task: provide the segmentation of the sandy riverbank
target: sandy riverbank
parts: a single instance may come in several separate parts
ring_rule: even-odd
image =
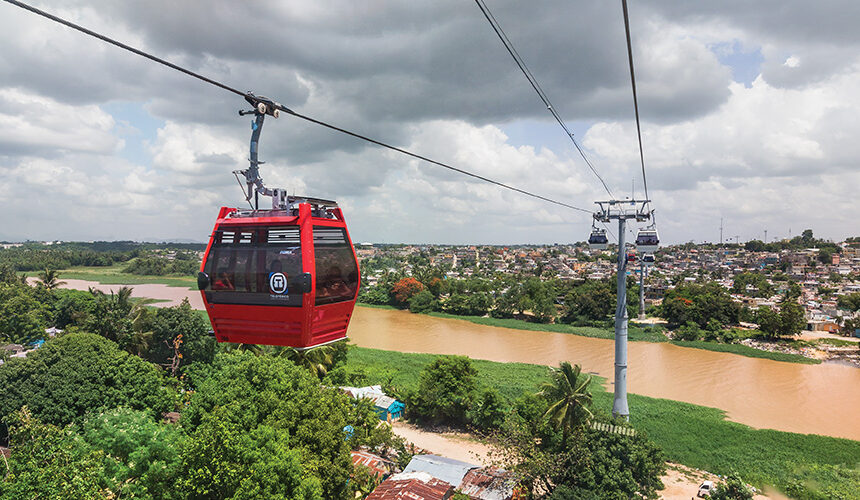
[[[107,293],[115,292],[124,286],[133,288],[132,297],[139,298],[150,298],[162,301],[152,304],[157,307],[168,307],[178,305],[187,297],[193,308],[203,310],[204,306],[200,292],[181,287],[175,287],[162,284],[139,284],[133,285],[111,284],[103,284],[93,281],[73,279],[62,279],[65,283],[59,288],[82,290],[86,291],[90,288],[97,289]],[[27,281],[32,284],[39,281],[31,276]]]

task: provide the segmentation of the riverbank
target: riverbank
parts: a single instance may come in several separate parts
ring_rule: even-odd
[[[170,306],[179,304],[186,295],[195,309],[204,309],[197,289],[196,278],[188,276],[159,276],[137,275],[123,272],[127,262],[104,267],[75,267],[59,271],[61,281],[77,280],[74,285],[68,284],[64,287],[86,290],[89,285],[124,285],[147,288],[134,291],[134,296],[154,298],[163,301],[157,306]],[[675,341],[667,337],[659,326],[641,328],[631,323],[628,327],[628,340],[632,342],[667,342],[683,347],[730,353],[748,357],[795,363],[817,364],[830,359],[851,366],[860,367],[860,356],[829,346],[812,350],[790,349],[764,342],[747,342],[740,344],[727,344],[699,341],[695,342]],[[426,314],[436,318],[463,320],[479,325],[529,331],[538,331],[569,334],[592,338],[614,339],[614,330],[610,328],[585,327],[562,324],[550,324],[534,323],[518,319],[507,319],[478,316],[463,316],[437,312]],[[395,307],[358,303],[357,306],[369,308],[399,310]],[[163,290],[150,285],[161,285],[175,290]],[[113,287],[95,286],[107,293]],[[25,274],[34,279],[38,272],[30,272]]]
[[[183,300],[187,299],[193,308],[200,310],[205,314],[203,301],[200,293],[180,286],[174,286],[161,283],[141,283],[137,284],[121,283],[112,284],[89,280],[84,280],[63,276],[60,281],[64,282],[59,288],[79,290],[85,291],[91,288],[96,289],[108,294],[117,292],[121,287],[126,286],[132,287],[132,297],[139,299],[152,299],[151,305],[155,307],[169,307],[181,304]],[[39,280],[33,277],[27,277],[28,283],[33,284]]]
[[[725,411],[676,401],[628,394],[632,425],[660,446],[670,460],[697,469],[723,475],[735,470],[749,482],[761,489],[769,485],[784,488],[793,481],[815,481],[832,491],[852,492],[846,498],[860,490],[860,441],[754,428],[727,420]],[[437,356],[429,354],[416,354],[352,347],[349,352],[347,367],[366,371],[370,383],[387,383],[409,389],[417,388],[419,372]],[[521,363],[502,363],[474,360],[480,384],[498,389],[508,402],[525,393],[535,393],[546,378],[548,367]],[[605,379],[595,376],[591,389],[595,408],[604,413],[611,409],[613,395],[604,388]]]
[[[828,363],[814,366],[797,363],[784,363],[744,356],[683,347],[666,342],[630,342],[628,354],[628,392],[723,409],[731,420],[759,428],[860,439],[860,425],[855,416],[860,405],[860,392],[855,390],[860,380],[860,369]],[[612,379],[614,370],[613,340],[542,331],[530,331],[477,324],[457,318],[440,318],[406,311],[357,307],[351,321],[348,335],[358,346],[404,352],[457,354],[504,363],[518,362],[553,366],[564,360],[574,360],[582,365],[584,370]],[[133,294],[171,300],[157,305],[176,304],[187,297],[194,308],[203,309],[200,292],[160,284],[136,285]],[[119,287],[89,282],[74,282],[74,288],[86,290],[89,286],[98,285],[107,291]],[[205,310],[198,313],[205,318]]]

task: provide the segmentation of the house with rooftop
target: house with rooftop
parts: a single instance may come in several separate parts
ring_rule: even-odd
[[[405,404],[385,394],[380,385],[374,385],[359,388],[346,386],[341,386],[340,389],[352,397],[358,399],[365,398],[371,400],[381,420],[389,422],[396,421],[403,417],[403,413],[405,408]]]

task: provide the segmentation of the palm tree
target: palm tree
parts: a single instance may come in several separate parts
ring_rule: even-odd
[[[219,352],[231,353],[234,352],[248,352],[257,356],[261,356],[267,354],[262,347],[256,344],[234,343],[218,343]]]
[[[295,364],[306,369],[318,378],[323,379],[334,362],[334,349],[330,346],[321,346],[318,347],[300,350],[292,347],[286,347],[278,353],[278,357],[285,357],[291,360]]]
[[[570,363],[565,361],[557,368],[551,368],[550,381],[543,384],[540,394],[551,403],[544,416],[551,424],[555,430],[561,429],[563,433],[563,445],[567,442],[571,430],[583,424],[593,415],[588,407],[591,403],[592,398],[588,388],[591,381],[591,376],[581,374],[580,364],[572,367]]]
[[[149,329],[152,313],[139,302],[131,301],[133,287],[122,286],[115,293],[112,289],[109,295],[100,290],[90,287],[89,292],[96,298],[96,303],[86,326],[92,331],[117,343],[128,352],[139,355],[148,349],[152,338],[152,333]]]
[[[59,272],[55,269],[48,268],[46,267],[43,271],[39,273],[39,279],[44,287],[48,290],[53,290],[57,288],[62,285],[67,283],[63,281],[59,281]]]

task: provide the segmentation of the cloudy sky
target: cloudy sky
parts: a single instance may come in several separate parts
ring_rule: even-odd
[[[234,2],[126,2],[65,0],[34,5],[236,87],[272,97],[294,110],[573,205],[589,208],[606,193],[520,73],[473,1],[353,0]],[[629,0],[649,188],[664,242],[717,241],[722,217],[727,238],[787,237],[811,227],[817,236],[836,239],[859,234],[860,121],[860,2],[822,0],[813,4],[791,0],[692,2],[681,0]],[[0,211],[0,240],[183,239],[205,241],[220,205],[243,206],[244,198],[230,171],[247,166],[250,117],[238,117],[243,99],[4,3],[0,3]],[[542,202],[368,145],[294,118],[267,119],[261,142],[262,175],[267,184],[299,194],[336,199],[344,208],[354,241],[468,243],[563,243],[586,239],[590,216]],[[620,0],[541,1],[485,0],[616,196],[643,196]]]

